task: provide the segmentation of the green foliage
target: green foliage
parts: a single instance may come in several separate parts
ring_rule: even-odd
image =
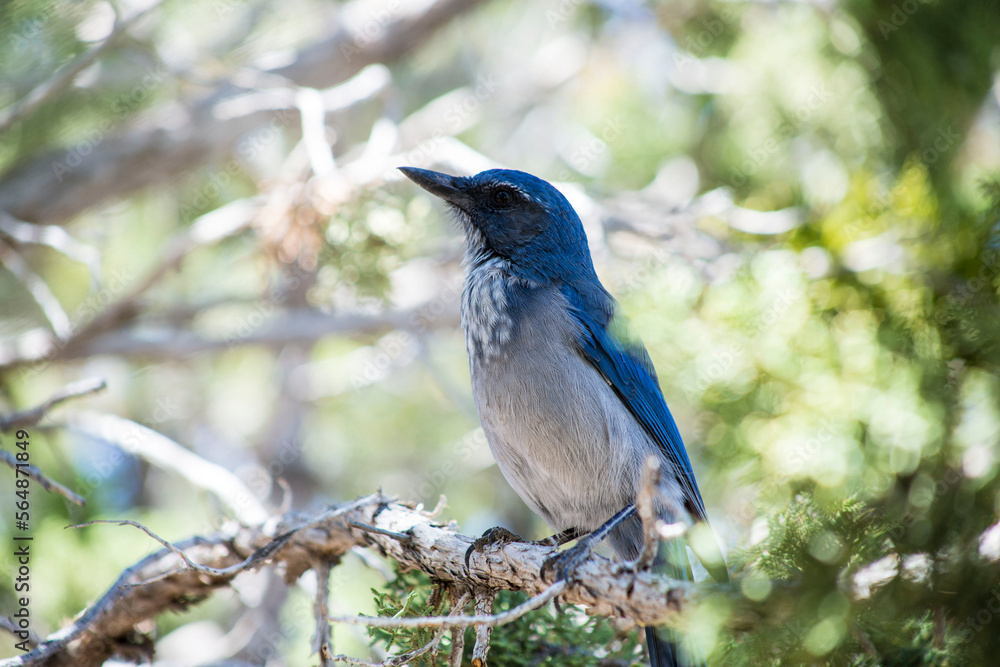
[[[535,665],[578,667],[609,667],[613,665],[628,666],[642,664],[639,638],[642,631],[621,632],[609,619],[588,617],[575,609],[558,609],[550,607],[534,612],[518,622],[495,628],[491,642],[490,663],[502,667],[531,667]],[[527,599],[521,593],[501,592],[497,598],[495,611],[499,613],[515,607]]]
[[[439,586],[433,586],[425,575],[416,571],[402,572],[397,568],[396,577],[387,586],[384,592],[372,588],[375,605],[379,616],[394,618],[402,618],[428,616],[438,616],[447,613],[449,606],[444,589]],[[368,632],[372,639],[384,643],[386,650],[396,647],[403,653],[423,647],[433,639],[438,630],[430,628],[400,629],[369,628]],[[410,663],[422,667],[435,667],[436,663],[432,654],[427,652]]]
[[[548,608],[535,611],[514,622],[497,627],[492,634],[489,663],[498,667],[631,667],[642,663],[638,631],[624,632],[606,618],[588,617],[575,608]],[[400,572],[383,590],[373,589],[375,604],[379,615],[385,617],[408,617],[435,616],[450,613],[450,593],[447,588],[432,583],[424,573],[414,571]],[[426,645],[436,633],[436,629],[391,629],[369,628],[369,635],[388,649],[394,648],[399,652],[411,651]],[[450,648],[450,635],[446,634],[436,658],[429,652],[411,662],[422,667],[446,667]],[[514,608],[528,599],[523,593],[501,591],[495,600],[494,613],[501,613]],[[475,631],[467,628],[464,664],[470,665]]]
[[[889,529],[868,505],[854,498],[849,498],[837,507],[825,509],[818,506],[809,494],[799,494],[781,513],[768,520],[768,537],[748,551],[747,563],[768,577],[779,581],[804,577],[807,581],[819,577],[836,577],[840,571],[853,565],[868,563],[882,551]]]
[[[766,620],[750,633],[736,635],[715,655],[726,664],[741,665],[796,664],[831,665],[948,665],[987,664],[994,639],[987,636],[1000,628],[994,610],[998,596],[996,566],[973,558],[965,563],[966,575],[977,579],[979,591],[965,590],[957,600],[956,591],[927,600],[925,584],[951,566],[946,559],[921,556],[900,559],[909,573],[898,580],[888,575],[898,566],[895,543],[902,531],[866,504],[850,498],[833,507],[821,507],[811,494],[799,494],[783,511],[767,520],[768,532],[757,544],[735,556],[734,563],[740,571],[744,600],[734,606],[750,606]],[[871,572],[860,572],[877,561],[883,567],[873,570],[885,578],[869,589]]]

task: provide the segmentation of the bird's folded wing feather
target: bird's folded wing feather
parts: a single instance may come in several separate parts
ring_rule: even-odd
[[[666,404],[644,349],[640,343],[621,341],[587,314],[577,309],[574,314],[581,325],[582,334],[579,344],[584,357],[597,368],[630,412],[664,451],[677,472],[678,478],[690,505],[688,509],[696,520],[702,521],[707,519],[703,502],[695,479],[694,472],[675,422]]]
[[[687,509],[695,520],[707,522],[707,515],[691,464],[678,429],[662,394],[649,356],[641,342],[625,332],[624,323],[613,318],[606,326],[580,306],[570,309],[580,325],[579,346],[582,354],[603,376],[629,411],[663,450],[676,471],[677,477],[688,501]],[[710,554],[709,562],[704,563],[718,582],[729,579],[720,552]],[[712,541],[711,551],[716,551],[719,546]]]

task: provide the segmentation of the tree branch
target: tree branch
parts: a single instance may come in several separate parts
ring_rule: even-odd
[[[82,412],[72,417],[68,424],[69,429],[116,446],[127,452],[139,456],[162,469],[174,472],[198,487],[208,490],[220,501],[235,518],[247,525],[258,525],[267,519],[267,511],[256,497],[237,476],[224,467],[205,459],[158,432],[152,429],[117,415],[93,412]]]
[[[13,454],[4,450],[0,450],[0,461],[9,467],[14,470],[20,469],[25,475],[34,480],[47,491],[57,493],[76,505],[84,506],[86,503],[85,499],[73,491],[55,481],[48,478],[37,466],[25,464],[17,461]]]
[[[15,347],[7,349],[0,345],[0,368],[43,362],[55,358],[62,360],[88,357],[103,354],[157,358],[177,360],[202,352],[225,350],[235,346],[254,345],[278,347],[297,342],[313,342],[332,335],[367,337],[381,335],[396,330],[456,328],[459,318],[457,303],[442,304],[431,313],[428,307],[439,303],[435,299],[419,307],[371,313],[354,312],[328,313],[306,308],[282,312],[256,328],[247,327],[248,331],[236,331],[226,337],[207,337],[183,326],[151,326],[117,329],[73,340],[73,344],[60,350],[48,344],[27,353]]]
[[[587,605],[592,613],[627,617],[642,623],[677,622],[677,614],[694,593],[694,586],[645,572],[626,571],[602,557],[593,556],[577,570],[577,582],[555,584],[540,577],[541,564],[554,552],[550,547],[518,543],[505,544],[472,553],[467,570],[464,557],[474,539],[434,522],[423,513],[375,494],[338,508],[310,514],[292,513],[257,526],[237,527],[213,536],[191,538],[150,555],[124,571],[112,587],[72,624],[48,638],[25,656],[0,661],[0,666],[93,667],[143,638],[142,626],[166,610],[181,608],[230,583],[238,573],[268,564],[282,568],[289,583],[321,561],[335,563],[352,547],[367,546],[407,568],[419,568],[438,581],[468,589],[521,590],[537,598],[507,615],[472,617],[473,624],[493,625],[524,613],[558,593],[565,603]],[[405,543],[390,535],[353,528],[352,522],[411,537]],[[440,623],[440,634],[469,620],[457,615]],[[186,560],[197,564],[196,569],[186,565]]]
[[[85,396],[102,391],[108,386],[102,378],[91,378],[69,384],[55,393],[48,399],[42,403],[30,409],[8,415],[0,415],[0,432],[37,425],[51,409],[69,400]]]
[[[77,75],[101,57],[138,20],[156,9],[164,0],[157,0],[116,25],[113,32],[103,41],[82,54],[56,71],[54,75],[22,98],[0,111],[0,134],[6,132],[13,125],[58,95],[71,85]]]
[[[106,137],[73,167],[65,164],[65,150],[57,150],[34,158],[12,169],[0,183],[0,209],[22,220],[45,224],[60,224],[91,207],[111,199],[121,198],[139,189],[167,182],[180,174],[228,154],[243,135],[271,121],[280,126],[297,119],[297,113],[261,109],[223,118],[221,110],[253,91],[233,83],[221,82],[217,91],[202,98],[186,100],[172,115],[184,120],[168,124],[152,120],[136,129],[125,129]],[[324,89],[345,81],[372,63],[389,61],[406,53],[458,14],[478,4],[482,0],[432,0],[413,11],[407,2],[373,38],[364,33],[366,20],[352,26],[348,21],[334,36],[302,51],[294,63],[264,74],[289,80],[295,85]]]

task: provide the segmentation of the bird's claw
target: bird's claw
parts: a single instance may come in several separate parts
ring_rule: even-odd
[[[548,580],[548,573],[551,572],[554,576],[553,581],[564,580],[571,584],[576,578],[576,571],[592,554],[592,545],[586,541],[582,541],[569,549],[556,554],[545,560],[540,571],[540,575],[543,580]]]
[[[518,535],[502,527],[493,527],[484,532],[482,536],[475,540],[466,551],[465,558],[466,569],[469,569],[471,556],[473,552],[482,553],[486,547],[494,545],[500,545],[515,542],[523,542],[524,540]]]

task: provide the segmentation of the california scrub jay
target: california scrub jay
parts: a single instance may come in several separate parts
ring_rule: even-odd
[[[467,271],[460,313],[470,364],[474,401],[491,449],[504,476],[526,504],[562,535],[578,536],[597,530],[615,515],[628,518],[610,532],[609,541],[619,559],[636,559],[644,543],[642,528],[634,513],[621,511],[635,503],[647,457],[657,456],[661,469],[660,493],[668,500],[656,509],[665,521],[681,520],[669,508],[683,508],[695,521],[707,521],[706,511],[683,442],[659,387],[655,370],[641,341],[629,335],[618,306],[597,278],[581,221],[565,197],[545,181],[521,171],[492,169],[470,177],[456,177],[423,169],[400,168],[405,175],[421,187],[446,201],[455,212],[467,238]],[[646,628],[651,663],[656,667],[679,664],[675,634]],[[673,540],[660,548],[656,568],[678,578],[692,578],[684,542]],[[717,581],[729,579],[720,554],[705,563]],[[705,659],[688,655],[697,665]]]

